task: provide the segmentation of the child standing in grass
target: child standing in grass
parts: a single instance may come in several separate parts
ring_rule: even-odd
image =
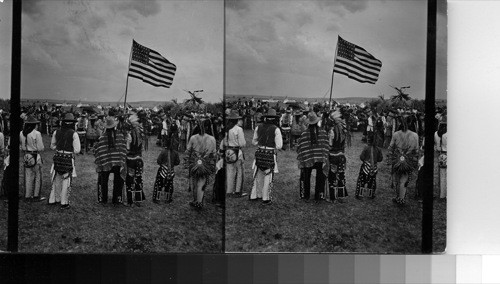
[[[174,187],[173,183],[175,175],[174,168],[175,166],[180,164],[180,159],[178,153],[172,149],[172,140],[169,136],[165,141],[165,148],[158,157],[157,162],[160,166],[158,170],[154,186],[153,197],[153,203],[159,203],[162,195],[165,195],[165,201],[168,203],[172,202],[172,198]]]
[[[360,158],[363,162],[361,166],[357,182],[355,197],[357,199],[361,199],[362,196],[366,196],[372,199],[375,198],[376,182],[376,176],[378,171],[377,164],[383,160],[383,155],[380,149],[374,142],[374,134],[370,133],[367,138],[368,145],[364,148],[360,156]]]

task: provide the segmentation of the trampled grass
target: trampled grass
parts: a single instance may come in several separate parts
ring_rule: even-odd
[[[150,137],[149,151],[142,153],[145,164],[143,177],[144,181],[144,189],[147,200],[143,202],[141,207],[114,206],[109,203],[105,205],[97,204],[97,177],[93,154],[77,155],[76,166],[78,177],[73,180],[70,198],[71,208],[63,211],[57,206],[49,206],[46,202],[28,203],[20,200],[19,217],[19,252],[36,252],[113,253],[111,252],[124,253],[207,252],[214,253],[222,252],[223,222],[223,210],[210,203],[212,196],[212,185],[208,186],[205,195],[205,208],[199,213],[187,204],[193,199],[187,187],[187,171],[181,165],[176,167],[173,202],[169,204],[156,204],[152,202],[153,185],[157,170],[156,158],[162,149],[154,144],[156,138]],[[42,195],[48,197],[51,186],[49,174],[53,152],[49,148],[50,141],[48,136],[44,136],[44,144],[47,150],[41,154],[44,159]],[[7,231],[7,204],[1,201],[0,208],[0,231],[0,250],[6,249]],[[23,168],[20,172],[20,195],[24,197]],[[110,181],[109,202],[111,202],[112,181]]]
[[[355,200],[354,193],[361,162],[359,156],[365,144],[361,142],[361,133],[354,133],[352,147],[346,149],[347,162],[346,179],[349,195],[347,203],[307,203],[299,199],[299,171],[297,165],[295,150],[279,151],[278,156],[279,173],[275,175],[273,197],[274,203],[270,205],[263,205],[259,202],[252,202],[245,198],[226,200],[226,251],[233,252],[345,252],[396,253],[415,254],[421,252],[421,234],[422,204],[415,200],[415,177],[410,184],[407,196],[407,205],[402,208],[394,205],[391,199],[396,195],[390,187],[390,169],[385,160],[380,164],[377,179],[377,197],[373,199]],[[434,251],[441,252],[445,250],[446,226],[446,203],[434,201]],[[253,180],[251,166],[254,156],[255,146],[245,148],[245,173],[244,192],[250,192]],[[247,146],[251,144],[252,131],[245,131]],[[440,193],[435,182],[434,193],[435,197]],[[314,177],[310,189],[314,192]],[[382,150],[386,159],[387,150]],[[437,181],[437,170],[434,180]]]

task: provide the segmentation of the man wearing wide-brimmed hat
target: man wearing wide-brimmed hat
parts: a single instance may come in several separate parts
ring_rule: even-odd
[[[329,151],[328,138],[326,131],[318,126],[318,125],[321,120],[314,112],[309,112],[306,122],[308,125],[308,129],[302,133],[298,141],[297,149],[299,168],[301,170],[300,181],[300,198],[308,202],[310,195],[310,182],[312,170],[316,169],[315,198],[316,202],[319,202],[324,194],[325,181],[329,171],[329,164],[328,155]]]
[[[96,170],[98,174],[98,203],[102,204],[106,204],[108,199],[108,182],[109,176],[112,172],[114,177],[113,185],[112,204],[117,205],[122,204],[122,193],[124,181],[126,177],[126,158],[127,150],[125,138],[121,132],[117,131],[118,122],[112,117],[110,116],[106,118],[104,126],[106,130],[100,137],[95,148],[95,158]]]
[[[56,151],[53,158],[53,165],[51,169],[52,181],[52,188],[49,200],[49,205],[61,204],[61,209],[65,209],[69,208],[69,198],[72,179],[77,176],[74,161],[74,155],[79,153],[81,149],[81,145],[78,135],[75,130],[75,123],[77,122],[72,113],[66,113],[63,118],[61,124],[61,128],[55,131],[53,134],[51,142],[51,149]]]
[[[264,116],[264,123],[260,125],[255,129],[252,143],[258,147],[255,156],[254,164],[252,168],[254,169],[254,181],[250,198],[250,200],[257,200],[262,199],[264,204],[270,204],[272,201],[271,195],[273,183],[274,174],[278,172],[276,151],[282,148],[283,142],[280,129],[276,125],[279,118],[275,109],[269,109],[268,112]]]
[[[41,134],[37,129],[37,126],[39,122],[33,115],[29,115],[25,118],[23,131],[20,132],[20,136],[21,150],[24,152],[23,161],[25,172],[25,195],[26,201],[38,201],[46,199],[40,196],[42,184],[42,161],[40,153],[44,150],[43,142]]]
[[[227,123],[228,131],[220,147],[224,152],[226,164],[226,194],[235,197],[241,197],[249,194],[242,192],[244,177],[244,169],[243,165],[244,161],[244,157],[242,148],[246,146],[246,142],[242,126],[243,126],[243,119],[235,112],[231,112],[227,117]]]

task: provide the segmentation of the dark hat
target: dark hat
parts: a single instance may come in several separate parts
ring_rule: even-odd
[[[106,119],[104,127],[107,128],[107,129],[116,127],[118,123],[119,122],[112,117],[109,117],[107,118]]]
[[[263,115],[266,117],[276,117],[278,116],[276,112],[276,110],[271,108],[271,109],[268,110],[267,114]]]
[[[25,123],[34,124],[41,122],[39,121],[35,118],[36,117],[32,115],[28,115],[25,121]]]
[[[89,119],[90,120],[96,120],[97,118],[98,117],[94,114],[90,116]]]
[[[67,113],[63,116],[65,117],[61,120],[64,121],[71,122],[75,122],[77,121],[72,113]]]
[[[319,117],[313,112],[309,112],[307,118],[305,122],[310,125],[318,123],[321,119],[321,117]]]

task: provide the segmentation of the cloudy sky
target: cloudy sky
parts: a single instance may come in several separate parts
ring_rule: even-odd
[[[203,88],[202,98],[213,103],[221,100],[223,93],[223,39],[224,26],[223,1],[177,1],[151,0],[147,1],[55,0],[31,0],[23,2],[22,55],[22,98],[33,98],[80,99],[84,101],[101,101],[118,102],[125,92],[126,80],[131,48],[133,40],[158,52],[177,66],[177,73],[170,89],[152,86],[134,78],[129,78],[128,101],[151,100],[169,100],[175,97],[180,101],[190,96],[181,89],[195,90]],[[7,0],[2,5],[0,28],[1,44],[1,70],[3,75],[6,66],[10,67],[10,60],[5,60],[6,54],[10,56],[10,43],[4,43],[3,38],[10,35],[9,27],[11,19],[6,7],[12,4]],[[0,83],[4,84],[6,76],[2,76]],[[3,86],[1,96],[7,95]]]
[[[382,61],[383,65],[377,84],[363,84],[336,73],[334,77],[333,97],[376,97],[383,94],[387,98],[396,93],[389,85],[400,86],[412,86],[408,91],[413,98],[423,99],[425,94],[426,43],[427,23],[427,6],[426,1],[295,1],[227,1],[226,6],[226,94],[304,97],[318,97],[329,96],[334,55],[338,36],[362,47]],[[440,6],[438,14],[438,46],[436,98],[446,98],[446,6]]]

